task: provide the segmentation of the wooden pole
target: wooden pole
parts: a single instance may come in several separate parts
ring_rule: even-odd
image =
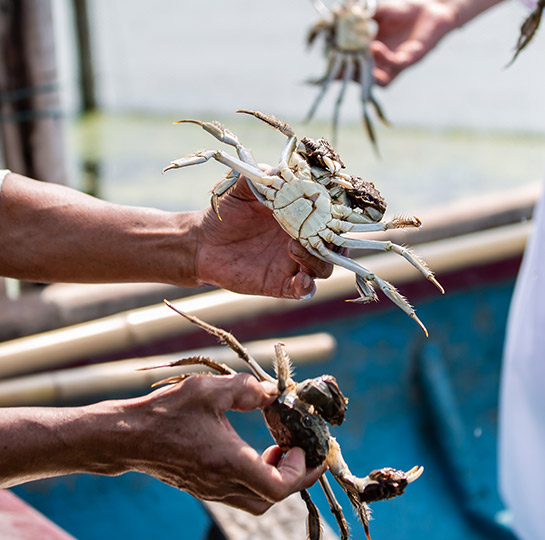
[[[76,32],[79,79],[81,102],[81,107],[83,112],[93,112],[96,108],[96,102],[93,65],[92,46],[91,40],[87,0],[73,0],[73,8]]]
[[[14,171],[36,179],[67,184],[64,156],[63,124],[58,87],[51,0],[0,0],[0,129],[4,166]]]

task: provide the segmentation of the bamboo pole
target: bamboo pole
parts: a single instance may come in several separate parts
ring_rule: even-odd
[[[179,374],[204,370],[201,366],[183,367],[167,367],[143,371],[135,371],[141,368],[164,365],[182,358],[200,355],[228,365],[238,371],[247,371],[247,366],[228,347],[208,347],[199,349],[172,354],[104,363],[31,375],[0,381],[0,406],[58,405],[76,402],[80,404],[97,398],[116,397],[148,391],[153,383]],[[318,333],[309,335],[283,338],[279,340],[261,340],[244,344],[250,355],[261,365],[269,370],[274,356],[274,345],[279,341],[284,342],[294,366],[306,363],[322,363],[330,360],[336,349],[336,340],[328,333]]]
[[[0,129],[4,162],[5,167],[30,177],[63,184],[67,184],[64,156],[63,128],[57,76],[51,0],[3,0],[0,16]]]
[[[175,335],[183,335],[194,331],[194,326],[162,304],[134,310],[97,320],[0,344],[0,378],[62,366],[82,358],[130,348]],[[438,275],[476,265],[495,262],[521,255],[531,228],[531,221],[493,229],[418,246],[418,253]],[[226,326],[240,320],[255,318],[261,315],[288,311],[301,307],[298,301],[242,295],[222,290],[203,294],[173,302],[178,309],[193,314],[206,321],[217,326]],[[424,278],[404,258],[392,253],[386,253],[367,257],[359,262],[393,284],[398,285]],[[354,274],[342,268],[335,268],[332,277],[317,283],[317,293],[313,299],[305,301],[306,306],[334,298],[349,298],[354,296]]]

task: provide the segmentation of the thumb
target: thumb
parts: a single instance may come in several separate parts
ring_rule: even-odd
[[[295,447],[290,449],[279,463],[277,468],[282,478],[283,482],[286,486],[291,486],[294,490],[303,479],[306,472],[305,455],[304,451],[300,447]]]
[[[217,399],[217,405],[222,411],[233,410],[245,412],[264,407],[271,404],[276,398],[278,394],[277,386],[269,382],[260,382],[252,375],[245,373],[241,373],[236,375],[227,377],[222,377],[217,379],[224,379],[225,383],[224,387],[218,392]]]

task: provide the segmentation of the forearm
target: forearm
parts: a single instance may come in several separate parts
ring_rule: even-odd
[[[177,214],[145,208],[116,205],[97,199],[63,186],[35,181],[15,174],[6,176],[0,195],[0,275],[22,279],[47,282],[114,282],[143,281],[173,283],[190,286],[196,285],[194,266],[197,243],[195,222],[200,218],[198,213]]]
[[[442,3],[451,5],[454,9],[455,18],[454,21],[454,27],[461,27],[474,18],[488,9],[502,2],[504,0],[441,0]]]
[[[5,408],[0,410],[0,488],[5,488],[34,480],[79,472],[113,475],[126,472],[123,457],[126,453],[125,446],[130,443],[127,435],[131,432],[121,418],[121,411],[112,404],[116,402],[105,402],[85,407],[63,408]]]

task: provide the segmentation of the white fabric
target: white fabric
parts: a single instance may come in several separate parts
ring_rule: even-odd
[[[545,508],[544,497],[545,475],[545,193],[534,212],[534,230],[527,246],[515,288],[509,315],[505,348],[500,399],[499,473],[500,490],[505,503],[511,512],[513,528],[522,540],[545,540]]]
[[[7,169],[0,169],[0,191],[1,193],[3,183],[5,178],[11,171]]]
[[[525,252],[510,308],[504,353],[500,394],[499,428],[499,481],[502,497],[512,516],[512,527],[521,540],[545,540],[545,522],[543,496],[543,487],[545,483],[545,191],[534,212],[534,229]],[[536,0],[522,0],[523,5],[534,10],[537,4]]]

